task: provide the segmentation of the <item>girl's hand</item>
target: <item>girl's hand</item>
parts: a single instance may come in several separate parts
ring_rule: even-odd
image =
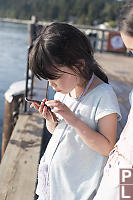
[[[77,118],[73,112],[63,103],[58,100],[49,100],[51,101],[47,101],[45,104],[50,107],[54,107],[54,109],[52,109],[53,114],[54,113],[56,113],[60,114],[69,125],[74,125],[72,124],[76,123]]]
[[[46,98],[42,100],[44,101],[39,105],[37,103],[33,103],[29,106],[32,107],[33,107],[38,111],[39,111],[43,118],[44,118],[49,121],[54,122],[58,122],[56,115],[45,105],[45,102],[48,100]]]

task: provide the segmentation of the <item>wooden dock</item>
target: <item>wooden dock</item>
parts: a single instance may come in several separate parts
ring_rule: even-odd
[[[40,148],[41,144],[42,132],[44,124],[44,121],[40,115],[36,112],[32,110],[31,114],[22,114],[20,115],[16,125],[5,153],[0,166],[0,200],[26,200],[24,199],[33,200],[34,198],[34,194],[36,182],[37,174],[38,162],[40,154]],[[96,56],[97,61],[102,65],[109,77],[110,82],[114,89],[118,97],[121,111],[123,118],[119,124],[119,134],[125,125],[130,107],[128,96],[132,88],[133,84],[133,59],[128,57],[118,55],[110,54],[101,54],[97,53]],[[43,98],[46,90],[46,81],[41,82],[37,81],[35,87],[34,91],[34,95],[39,99]]]
[[[0,200],[25,200],[23,199],[34,200],[34,193],[37,177],[37,171],[40,154],[41,142],[42,136],[42,132],[44,125],[44,121],[42,117],[33,109],[28,113],[20,114],[16,125],[14,129],[6,150],[0,166]],[[34,88],[33,93],[36,99],[42,99],[46,93],[47,81],[40,81],[36,79]]]

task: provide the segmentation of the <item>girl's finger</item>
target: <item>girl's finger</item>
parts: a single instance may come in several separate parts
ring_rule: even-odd
[[[33,102],[30,106],[30,108],[34,107],[37,111],[38,110],[40,106],[38,104],[34,103]]]
[[[47,108],[46,106],[43,108],[42,115],[46,120],[48,113]]]
[[[44,104],[47,100],[45,97],[43,100],[42,98],[42,102],[44,102]]]
[[[43,110],[42,115],[44,118],[48,120],[49,119],[53,119],[53,117],[52,112],[48,110],[46,106],[45,106]]]
[[[51,101],[46,101],[46,103],[45,104],[49,107],[56,107],[63,104],[63,103],[57,100],[49,100]]]
[[[44,106],[43,111],[42,113],[45,114],[49,111],[48,110],[46,106]]]
[[[39,107],[39,112],[42,113],[44,108],[44,102],[42,102]]]

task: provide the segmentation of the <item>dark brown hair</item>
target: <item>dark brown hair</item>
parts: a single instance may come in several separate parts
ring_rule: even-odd
[[[90,42],[86,36],[78,29],[71,25],[64,23],[53,23],[44,28],[41,33],[38,37],[34,42],[33,45],[30,50],[29,57],[29,66],[32,72],[40,79],[40,78],[47,79],[55,79],[59,78],[62,73],[63,72],[61,66],[65,66],[71,69],[76,72],[78,71],[79,74],[87,81],[91,78],[92,74],[93,73],[99,77],[102,80],[107,83],[108,83],[108,79],[106,75],[102,70],[99,65],[95,60],[93,56],[93,50],[91,46]],[[84,61],[84,65],[83,63],[82,61]]]
[[[133,0],[126,0],[126,2],[123,6],[120,12],[119,21],[119,30],[126,34],[130,36],[133,36]]]

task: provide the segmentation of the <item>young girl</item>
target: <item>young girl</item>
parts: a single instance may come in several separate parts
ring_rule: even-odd
[[[47,101],[45,100],[40,106],[34,103],[32,104],[41,114],[46,120],[46,124],[49,132],[54,134],[53,135],[48,145],[45,153],[40,162],[38,176],[38,184],[36,193],[39,195],[39,200],[89,200],[93,199],[99,185],[106,159],[116,140],[117,124],[117,120],[120,116],[119,108],[116,96],[112,88],[108,83],[108,79],[94,59],[92,49],[90,43],[85,35],[75,27],[64,23],[53,23],[46,27],[34,43],[29,55],[29,62],[30,68],[37,77],[47,79],[56,92],[54,100]],[[51,112],[49,106],[53,108]]]
[[[104,174],[99,188],[97,194],[94,199],[95,200],[119,200],[121,199],[120,192],[120,178],[119,176],[120,172],[120,168],[133,168],[133,108],[132,104],[133,102],[133,98],[132,91],[129,97],[129,99],[131,104],[131,108],[126,125],[122,133],[121,134],[120,138],[111,152],[107,163],[104,170]],[[129,50],[129,51],[133,52],[133,1],[127,1],[127,2],[123,7],[121,11],[119,23],[119,27],[121,35],[122,38],[126,46]],[[130,199],[133,199],[133,195],[131,198],[127,197]],[[126,194],[125,194],[123,195],[130,196]]]

